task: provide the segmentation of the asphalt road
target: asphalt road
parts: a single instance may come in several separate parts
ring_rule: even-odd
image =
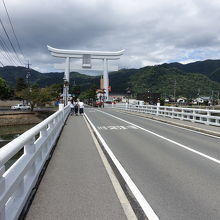
[[[108,145],[150,205],[159,218],[166,220],[193,219],[206,220],[213,219],[220,220],[220,139],[198,133],[159,122],[131,115],[120,113],[110,109],[86,109],[86,114],[97,129]]]

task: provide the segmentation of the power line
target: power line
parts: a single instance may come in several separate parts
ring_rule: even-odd
[[[18,61],[23,65],[14,47],[7,32],[5,27],[0,17],[0,22],[3,29],[6,35],[8,40],[9,40],[11,46],[15,54]]]
[[[4,41],[4,40],[0,34],[0,45],[8,58],[9,62],[12,62],[14,66],[15,64],[16,66],[16,63],[13,57],[11,56],[10,51],[8,47]]]
[[[1,36],[0,34],[0,45],[2,49],[6,55],[9,62],[13,63],[13,65],[16,65],[16,62],[15,62],[13,57],[12,57],[8,48],[5,42],[4,41],[4,40]]]
[[[21,48],[20,44],[17,37],[15,33],[15,30],[12,23],[11,19],[9,15],[9,13],[5,4],[4,0],[2,0],[3,4],[7,14],[8,18],[9,21],[13,32],[15,38],[19,49],[23,57],[24,57],[23,52]]]
[[[0,50],[0,52],[5,59],[8,60],[9,60],[10,63],[10,61],[7,56],[7,55],[3,49],[1,52]],[[4,53],[3,54],[3,52],[4,52]]]
[[[4,67],[4,65],[0,60],[0,64]]]

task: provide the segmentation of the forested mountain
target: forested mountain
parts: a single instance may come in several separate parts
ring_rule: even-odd
[[[171,67],[162,65],[159,66],[147,67],[141,69],[133,75],[131,76],[129,80],[132,90],[136,93],[148,91],[161,93],[163,97],[169,96],[173,96],[175,90],[176,96],[183,96],[189,98],[193,98],[199,95],[207,96],[211,96],[212,91],[219,92],[220,90],[220,84],[211,80],[206,76],[202,74],[196,73],[190,73],[184,72],[176,68]]]
[[[27,69],[23,67],[6,66],[4,67],[0,67],[0,77],[1,77],[6,80],[6,81],[10,86],[15,87],[16,83],[16,79],[19,78],[26,78],[27,70]],[[31,75],[30,80],[31,82],[35,82],[39,80],[42,76],[43,75],[39,72],[34,70],[31,70]]]
[[[64,72],[59,72],[41,73],[32,69],[31,68],[29,80],[30,84],[32,84],[37,83],[40,87],[44,87],[49,86],[53,84],[63,83]],[[22,78],[26,79],[27,72],[27,68],[21,67],[8,66],[4,67],[0,67],[0,77],[1,77],[6,80],[6,81],[11,87],[15,88],[16,86],[16,79],[18,78]],[[89,88],[91,83],[94,84],[99,85],[99,77],[95,77],[82,74],[74,72],[70,72],[70,83],[71,85],[75,84],[77,85],[81,85],[82,89],[86,89]]]
[[[207,61],[202,61],[186,64],[175,63],[150,66],[138,69],[122,69],[116,72],[109,73],[109,81],[112,88],[112,94],[120,93],[122,94],[126,92],[126,88],[131,88],[133,94],[149,91],[154,92],[158,92],[165,96],[172,96],[175,89],[176,96],[195,97],[199,95],[210,96],[213,92],[217,94],[220,90],[220,60],[205,60]],[[43,74],[31,69],[30,84],[37,83],[42,87],[45,87],[54,84],[63,83],[63,73],[45,73]],[[10,86],[15,87],[16,82],[16,78],[22,77],[26,79],[27,69],[23,67],[13,67],[8,66],[0,68],[0,77],[4,78]],[[99,76],[90,76],[74,72],[70,72],[70,84],[72,85],[76,84],[81,86],[81,91],[88,89],[91,85],[95,84],[99,88]]]
[[[200,61],[192,63],[186,64],[175,63],[150,66],[138,69],[126,69],[110,74],[110,82],[112,86],[114,92],[125,92],[126,87],[130,87],[132,89],[132,93],[140,93],[148,91],[153,92],[158,92],[165,96],[174,96],[174,89],[177,96],[184,96],[190,98],[197,97],[198,95],[209,96],[214,92],[214,95],[218,96],[217,95],[220,91],[220,60],[208,60],[204,61]]]
[[[199,73],[203,74],[207,76],[214,81],[216,81],[220,83],[220,79],[219,75],[220,69],[220,60],[207,60],[203,61],[199,61],[187,64],[174,63],[168,64],[163,64],[170,67],[174,67],[182,71],[190,73]]]

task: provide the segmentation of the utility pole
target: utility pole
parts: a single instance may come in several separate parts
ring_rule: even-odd
[[[29,79],[31,75],[30,71],[31,73],[30,68],[31,63],[30,65],[29,61],[28,59],[27,69],[26,80],[27,78],[27,83],[28,89],[30,87],[29,83]]]
[[[30,66],[32,64],[30,64],[28,59],[27,70],[26,76],[27,82],[27,86],[30,92],[31,92],[30,86],[29,79],[31,75]],[[26,100],[27,104],[29,103],[29,100]]]
[[[177,83],[175,79],[174,84],[174,104],[176,101],[176,87]]]
[[[218,98],[217,97],[218,101],[218,104],[220,104],[220,100],[219,97],[220,99],[219,92],[218,90],[217,96]]]
[[[214,104],[214,91],[212,89],[212,99],[211,97],[212,103],[212,107]]]
[[[198,88],[198,92],[197,95],[199,98],[200,94],[200,88]]]

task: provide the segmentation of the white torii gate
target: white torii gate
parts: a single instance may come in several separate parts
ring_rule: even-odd
[[[106,100],[108,100],[109,94],[109,89],[108,91],[109,86],[108,71],[117,71],[119,67],[113,66],[108,67],[108,60],[116,60],[120,59],[120,56],[123,55],[124,50],[114,52],[104,51],[95,51],[73,50],[69,50],[59,49],[48,46],[47,47],[49,51],[50,51],[52,56],[63,58],[65,58],[65,64],[59,64],[55,65],[55,68],[61,69],[65,69],[64,80],[67,83],[64,83],[64,101],[66,106],[68,99],[67,95],[69,92],[69,77],[70,69],[73,70],[103,70],[103,81],[105,92],[105,96]],[[75,67],[71,65],[71,58],[80,59],[82,59],[82,66],[80,67]],[[93,59],[103,60],[103,67],[96,66],[92,66],[92,62],[90,61]]]

